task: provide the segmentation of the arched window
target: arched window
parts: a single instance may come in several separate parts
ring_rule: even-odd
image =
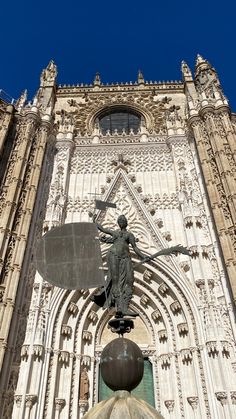
[[[124,107],[118,107],[111,110],[111,109],[103,113],[98,117],[100,129],[103,135],[106,135],[108,131],[111,135],[124,133],[128,134],[131,132],[137,134],[140,128],[141,122],[141,116],[134,111]]]

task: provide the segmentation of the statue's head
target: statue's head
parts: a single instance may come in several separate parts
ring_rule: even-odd
[[[117,220],[117,222],[120,228],[126,228],[128,224],[126,217],[124,215],[120,215]]]

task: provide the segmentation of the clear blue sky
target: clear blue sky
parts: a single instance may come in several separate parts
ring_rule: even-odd
[[[95,73],[99,70],[103,82],[136,80],[138,69],[142,69],[146,80],[181,80],[180,63],[184,58],[193,70],[197,52],[208,59],[217,70],[226,95],[229,99],[233,110],[236,111],[235,30],[236,0],[204,0],[192,1],[128,0],[111,1],[75,0],[59,1],[41,0],[40,2],[24,0],[23,1],[5,2],[1,5],[1,21],[0,28],[1,50],[0,87],[16,99],[22,90],[27,88],[31,97],[38,87],[40,72],[52,58],[58,66],[58,83],[75,84],[80,82],[89,83],[93,80]]]

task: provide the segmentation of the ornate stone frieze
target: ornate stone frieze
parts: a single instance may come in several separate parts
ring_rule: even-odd
[[[124,165],[124,169],[130,173],[133,169],[136,172],[155,172],[161,170],[171,171],[173,169],[171,155],[168,149],[162,146],[160,149],[153,149],[150,145],[149,149],[140,147],[139,151],[135,149],[126,150],[122,147],[118,147],[117,149],[108,149],[104,154],[104,150],[96,149],[76,149],[71,158],[71,173],[83,174],[88,173],[106,173],[108,176],[114,174],[114,169],[117,170],[120,166],[114,165],[117,160],[118,156],[124,154],[126,157],[126,161],[129,161],[129,165]],[[131,176],[135,176],[133,172]]]
[[[85,134],[91,135],[94,129],[96,116],[105,109],[110,107],[119,106],[127,107],[141,113],[145,118],[147,131],[151,134],[154,132],[164,134],[166,133],[166,109],[170,108],[169,103],[171,99],[166,97],[160,100],[159,100],[150,92],[138,92],[132,93],[118,92],[114,92],[107,94],[104,92],[103,94],[94,92],[90,94],[87,92],[82,95],[78,95],[77,99],[69,99],[68,102],[71,108],[69,113],[74,115],[76,128],[84,136]]]

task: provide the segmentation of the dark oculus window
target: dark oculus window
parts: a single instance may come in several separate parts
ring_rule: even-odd
[[[124,133],[128,134],[131,132],[137,134],[139,130],[141,122],[141,119],[139,115],[129,110],[123,109],[118,108],[118,109],[104,113],[99,117],[99,123],[100,129],[103,135],[106,135],[109,131],[111,135]]]

